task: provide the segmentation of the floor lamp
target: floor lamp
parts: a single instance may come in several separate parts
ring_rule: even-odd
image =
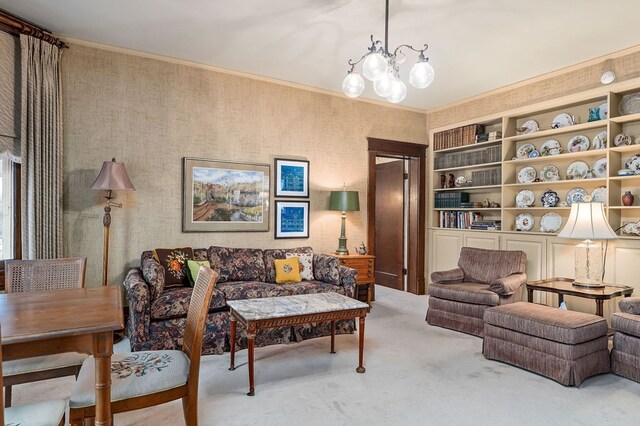
[[[122,208],[122,203],[116,203],[111,200],[116,197],[111,192],[115,190],[135,190],[133,185],[128,176],[123,163],[117,162],[114,157],[111,162],[105,160],[99,174],[91,188],[95,190],[106,190],[108,195],[104,196],[107,200],[104,210],[103,222],[104,230],[103,264],[102,285],[106,286],[107,282],[109,247],[109,230],[111,223],[111,207]]]
[[[348,255],[349,253],[346,242],[347,242],[345,227],[346,217],[346,211],[359,211],[359,197],[357,191],[347,191],[344,187],[342,191],[332,191],[330,195],[330,204],[329,209],[333,211],[341,211],[341,234],[339,238],[339,246],[335,253],[339,255]]]

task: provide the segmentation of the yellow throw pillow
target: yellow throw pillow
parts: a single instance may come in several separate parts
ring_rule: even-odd
[[[299,261],[298,257],[292,257],[287,259],[278,259],[274,260],[274,262],[276,273],[276,283],[301,282],[300,272],[299,265]]]

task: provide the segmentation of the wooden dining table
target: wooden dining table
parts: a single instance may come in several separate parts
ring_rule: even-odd
[[[110,407],[111,393],[111,383],[110,368],[113,349],[113,332],[124,328],[121,286],[107,286],[106,287],[84,288],[45,292],[0,294],[0,324],[2,328],[1,338],[4,361],[67,352],[76,352],[92,354],[95,358],[96,425],[110,425],[112,420]]]

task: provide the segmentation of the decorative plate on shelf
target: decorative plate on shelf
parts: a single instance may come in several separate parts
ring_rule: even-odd
[[[540,150],[541,155],[543,156],[556,155],[561,153],[562,149],[560,143],[556,140],[551,139],[545,142],[542,146]]]
[[[538,123],[534,120],[526,120],[521,127],[516,130],[523,134],[528,134],[533,133],[538,131],[539,129]]]
[[[608,105],[606,102],[600,105],[599,106],[599,116],[600,120],[604,120],[608,118]]]
[[[551,128],[554,129],[565,127],[572,126],[576,124],[575,119],[574,117],[566,113],[561,113],[554,118],[551,124]]]
[[[591,149],[595,150],[598,149],[603,149],[607,147],[607,131],[603,131],[599,133],[593,138],[593,139],[591,143]]]
[[[516,156],[519,159],[524,159],[529,158],[529,154],[537,149],[535,147],[533,144],[528,143],[521,146],[517,149]]]
[[[574,188],[570,190],[569,190],[566,197],[566,201],[568,205],[569,206],[570,206],[575,202],[582,202],[584,197],[584,196],[588,194],[587,191],[582,188]]]
[[[607,191],[605,186],[601,186],[594,189],[591,194],[592,200],[594,202],[600,202],[604,204],[605,205],[607,205]]]
[[[640,174],[640,154],[636,154],[625,162],[625,169],[627,169],[631,171],[636,174]]]
[[[533,228],[534,224],[534,220],[532,215],[528,213],[522,213],[517,216],[516,221],[516,230],[521,231],[529,231]]]
[[[542,195],[541,200],[542,202],[544,207],[556,207],[556,206],[560,200],[556,192],[551,190],[548,190]]]
[[[524,208],[525,207],[529,207],[533,205],[535,201],[534,193],[530,190],[521,190],[516,196],[515,201],[516,199],[516,207]]]
[[[621,146],[631,145],[632,140],[631,136],[621,133],[617,135],[616,135],[613,142],[616,147]]]
[[[562,224],[562,220],[559,214],[552,212],[546,212],[542,217],[540,221],[540,231],[550,233],[557,232],[560,228]]]
[[[540,156],[540,155],[539,151],[538,151],[534,149],[534,150],[529,153],[528,157],[531,158],[536,158]]]
[[[556,181],[560,180],[559,171],[557,167],[553,165],[547,165],[541,168],[540,175],[541,180],[547,182]]]
[[[640,112],[640,93],[635,93],[633,94],[629,94],[624,96],[620,102],[619,107],[619,111],[620,115],[624,115],[633,114]]]
[[[590,146],[590,142],[589,138],[583,135],[577,135],[570,139],[567,145],[568,152],[576,152],[587,151]]]
[[[600,159],[599,159],[593,164],[592,171],[594,177],[597,178],[603,178],[607,177],[607,159],[608,158],[604,157]]]
[[[583,161],[579,161],[572,162],[568,167],[566,173],[566,179],[569,180],[584,179],[589,178],[590,167]]]
[[[529,166],[520,170],[518,174],[518,179],[519,183],[529,183],[533,182],[536,178],[537,174],[536,170],[533,167]]]

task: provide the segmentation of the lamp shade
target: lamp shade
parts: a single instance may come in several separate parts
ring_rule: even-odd
[[[105,161],[103,164],[99,174],[92,186],[91,189],[100,190],[136,190],[129,178],[123,163],[115,161],[115,157],[111,161]]]
[[[331,191],[330,197],[329,210],[336,211],[359,211],[359,197],[357,191],[344,191]]]
[[[600,240],[615,239],[616,235],[606,219],[604,212],[604,204],[599,202],[586,202],[582,203],[572,203],[570,214],[566,224],[558,236],[562,238],[583,239]]]

